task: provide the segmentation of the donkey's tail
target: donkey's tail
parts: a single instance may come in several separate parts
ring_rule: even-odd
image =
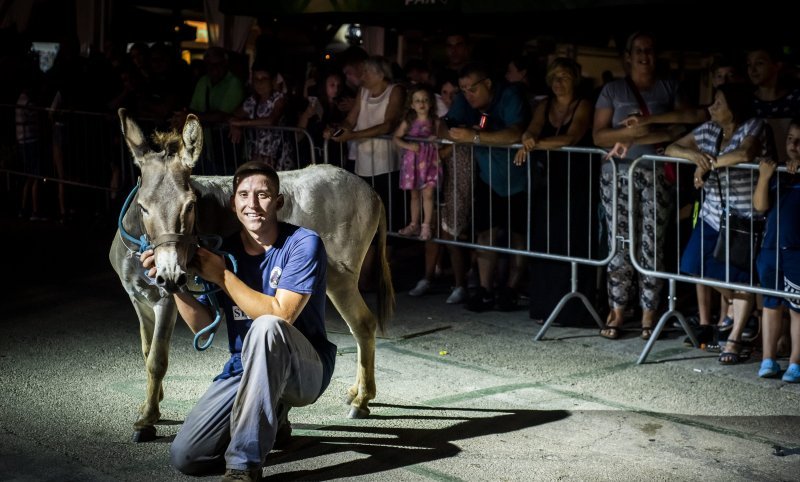
[[[381,334],[384,334],[386,325],[389,319],[393,316],[395,307],[395,294],[393,286],[390,268],[387,255],[387,225],[386,212],[383,204],[379,199],[380,205],[380,214],[377,235],[377,247],[380,258],[380,271],[378,283],[377,301],[378,315],[378,328]]]

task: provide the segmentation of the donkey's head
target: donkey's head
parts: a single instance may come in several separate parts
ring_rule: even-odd
[[[177,291],[187,283],[186,265],[193,255],[198,241],[194,234],[196,198],[190,184],[190,173],[202,150],[202,129],[196,116],[190,114],[187,118],[181,134],[175,133],[154,133],[152,147],[135,121],[128,117],[124,109],[119,109],[123,136],[141,173],[141,185],[131,210],[138,210],[141,217],[141,228],[148,237],[154,249],[157,272],[156,284],[171,294]]]

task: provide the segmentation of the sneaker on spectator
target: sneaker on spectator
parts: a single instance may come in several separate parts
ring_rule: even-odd
[[[782,378],[782,381],[790,383],[796,383],[800,382],[800,364],[795,363],[791,363]]]
[[[416,297],[421,296],[427,293],[430,289],[431,283],[426,279],[421,279],[416,285],[413,289],[408,292],[409,296]]]
[[[488,292],[485,288],[479,286],[474,295],[467,300],[466,307],[467,310],[475,312],[481,312],[493,309],[495,304],[495,302],[493,294]]]
[[[459,304],[465,302],[469,296],[466,288],[460,286],[454,288],[451,293],[448,297],[446,301],[447,304]]]

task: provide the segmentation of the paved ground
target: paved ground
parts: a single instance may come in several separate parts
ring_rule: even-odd
[[[291,410],[295,436],[288,450],[272,452],[264,473],[277,480],[381,479],[408,480],[798,480],[800,472],[800,387],[755,377],[759,360],[722,368],[711,354],[683,347],[678,332],[657,343],[646,365],[634,364],[643,343],[632,330],[622,341],[602,340],[594,327],[553,327],[544,342],[531,341],[538,328],[523,312],[474,314],[444,304],[445,292],[415,299],[399,293],[397,315],[377,349],[377,396],[369,419],[348,421],[342,395],[355,376],[354,344],[341,319],[331,310],[328,329],[340,352],[331,386],[314,406]],[[174,334],[158,441],[138,445],[129,441],[136,410],[143,398],[145,379],[134,312],[104,258],[111,234],[108,228],[2,222],[2,249],[10,265],[3,283],[0,350],[0,480],[39,481],[163,481],[190,480],[168,466],[168,447],[183,418],[227,357],[219,340],[208,352],[195,353],[188,330],[181,326]],[[399,281],[399,288],[408,290],[411,278]]]

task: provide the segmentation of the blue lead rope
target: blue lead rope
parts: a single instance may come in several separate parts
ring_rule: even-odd
[[[216,295],[222,288],[212,286],[212,284],[196,275],[195,282],[203,286],[203,290],[199,291],[187,290],[191,295],[206,295],[214,312],[215,317],[212,323],[195,334],[193,344],[196,351],[203,351],[211,346],[222,317],[222,313]],[[145,232],[137,239],[127,232],[123,226],[123,219],[141,185],[141,177],[139,177],[136,184],[127,197],[122,207],[118,220],[118,228],[121,236],[137,247],[140,255],[152,247],[149,238]],[[234,256],[229,253],[219,250],[222,241],[220,236],[213,235],[200,236],[200,241],[207,243],[208,249],[228,259],[231,264],[234,273],[238,273],[238,264]],[[208,338],[204,344],[200,345],[200,339],[208,333]],[[145,271],[144,276],[150,279]]]

